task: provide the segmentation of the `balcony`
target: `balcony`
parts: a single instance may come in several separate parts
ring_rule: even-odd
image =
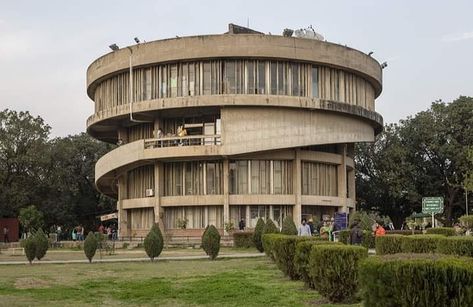
[[[201,146],[222,145],[220,133],[214,135],[190,135],[181,137],[177,136],[163,137],[159,138],[147,139],[144,140],[144,149],[159,148],[186,146]]]

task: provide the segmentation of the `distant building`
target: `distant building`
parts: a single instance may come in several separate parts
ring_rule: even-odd
[[[118,200],[119,232],[121,236],[144,236],[154,223],[159,223],[167,235],[200,235],[207,225],[212,224],[223,231],[225,223],[232,221],[236,227],[242,217],[249,228],[254,227],[258,218],[270,218],[280,225],[285,216],[292,215],[297,224],[303,216],[318,219],[336,212],[347,212],[355,207],[354,142],[373,142],[375,135],[382,130],[382,118],[375,110],[375,99],[382,91],[382,68],[376,60],[366,54],[348,47],[315,39],[270,35],[231,25],[229,32],[221,35],[206,35],[159,40],[126,47],[104,55],[91,64],[87,73],[87,92],[95,104],[95,113],[87,119],[87,132],[96,139],[121,145],[99,159],[96,165],[96,185],[101,192]],[[133,78],[130,84],[130,64]],[[134,98],[130,102],[130,90]]]

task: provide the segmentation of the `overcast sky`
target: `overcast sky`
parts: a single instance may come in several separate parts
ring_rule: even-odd
[[[93,112],[93,104],[86,94],[86,69],[93,60],[109,51],[108,46],[112,43],[124,46],[132,43],[135,36],[147,41],[178,36],[224,33],[228,23],[246,25],[249,19],[250,27],[266,33],[281,34],[284,28],[299,28],[311,25],[329,41],[344,44],[365,52],[374,51],[373,56],[381,62],[388,61],[388,66],[383,72],[383,92],[377,100],[377,110],[387,122],[394,122],[428,108],[433,100],[451,101],[461,95],[473,96],[473,1],[382,1],[378,0],[336,1],[245,1],[122,1],[114,0],[48,1],[0,0],[0,109],[27,110],[44,118],[53,129],[52,136],[64,136],[85,131],[85,121]]]

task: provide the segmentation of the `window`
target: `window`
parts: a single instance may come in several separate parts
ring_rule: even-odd
[[[235,66],[235,62],[233,61],[225,61],[224,72],[224,80],[223,85],[224,83],[224,93],[227,94],[235,94],[236,92],[236,80],[235,76],[236,76]]]
[[[248,161],[244,160],[238,160],[230,163],[229,167],[230,185],[230,194],[248,194]]]
[[[335,196],[338,196],[338,180],[337,165],[328,164],[313,162],[302,162],[302,194],[307,195]]]
[[[170,70],[170,89],[171,97],[177,97],[178,89],[178,85],[177,72],[177,64],[173,64],[175,65],[171,65]]]
[[[312,97],[319,97],[318,90],[318,71],[317,67],[313,66],[312,67]]]
[[[251,160],[251,194],[270,194],[270,160]]]
[[[300,89],[299,70],[299,65],[297,64],[292,64],[291,71],[292,69],[292,81],[291,79],[292,85],[292,96],[299,96],[300,94]]]
[[[155,180],[154,171],[154,165],[148,165],[136,168],[128,172],[127,181],[127,198],[129,199],[138,198],[142,198],[146,197],[146,189],[154,189]]]
[[[210,95],[211,93],[211,63],[209,62],[204,62],[203,65],[203,82],[202,80],[203,86],[203,95]]]
[[[275,160],[277,161],[273,161],[273,194],[292,194],[293,189],[292,172],[293,172],[292,167],[292,161],[279,161]]]
[[[207,162],[206,165],[206,189],[207,189],[206,193],[207,195],[218,194],[222,194],[223,190],[222,184],[223,186],[222,175],[223,172],[222,167],[222,163],[216,162]]]
[[[258,62],[257,71],[258,69],[257,76],[258,77],[257,84],[258,94],[265,94],[266,91],[265,90],[266,83],[265,76],[266,75],[265,70],[265,63],[264,61],[260,61]]]
[[[246,64],[246,93],[249,94],[256,94],[255,79],[255,66],[254,61],[247,61]]]
[[[277,69],[277,62],[270,62],[270,73],[271,95],[277,95],[278,93],[278,86],[277,82],[278,78]]]

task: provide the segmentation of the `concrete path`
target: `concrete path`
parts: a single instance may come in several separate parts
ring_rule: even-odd
[[[93,259],[92,263],[105,263],[128,262],[148,262],[151,260],[148,258],[117,258],[113,259]],[[193,256],[168,256],[158,257],[155,261],[193,260],[208,259],[209,257],[205,255],[197,255]],[[239,253],[237,254],[229,254],[218,256],[218,259],[231,258],[247,258],[262,257],[266,255],[263,253]],[[88,263],[87,259],[82,260],[65,260],[33,261],[33,264],[69,264],[84,263]],[[0,261],[0,265],[20,265],[29,264],[29,261]]]

